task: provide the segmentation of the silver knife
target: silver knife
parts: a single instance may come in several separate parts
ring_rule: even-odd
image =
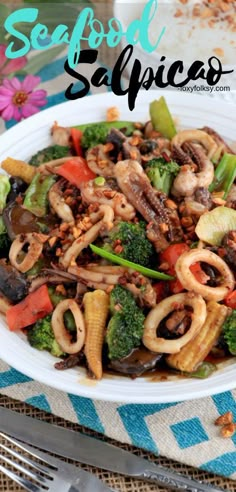
[[[195,480],[189,477],[181,475],[176,472],[152,463],[145,459],[138,457],[127,451],[121,449],[115,446],[86,435],[32,418],[4,408],[0,406],[0,431],[4,432],[20,440],[28,443],[40,448],[77,461],[86,464],[138,479],[149,481],[168,488],[172,488],[176,491],[195,492],[222,492],[222,489]]]

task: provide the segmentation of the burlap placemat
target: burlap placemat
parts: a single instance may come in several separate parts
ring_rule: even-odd
[[[218,486],[225,490],[232,492],[236,492],[236,485],[234,481],[225,479],[179,463],[162,457],[157,457],[150,453],[145,452],[137,448],[125,444],[121,444],[109,439],[102,435],[89,430],[77,424],[72,423],[45,412],[32,407],[27,404],[19,402],[4,396],[0,396],[0,405],[10,409],[15,410],[29,416],[37,418],[69,429],[81,431],[127,450],[132,452],[137,455],[148,459],[156,463],[166,467],[171,468],[181,473],[191,476],[197,480],[201,480],[213,486]],[[167,492],[167,488],[159,487],[158,490],[156,485],[150,484],[140,481],[134,480],[112,473],[85,465],[80,465],[86,470],[95,473],[96,476],[104,481],[109,486],[120,492],[153,492],[159,490],[159,492]],[[23,492],[23,489],[2,474],[0,474],[0,491],[15,492]],[[71,460],[66,460],[71,463],[76,463]],[[0,457],[0,464],[4,464],[1,459]]]

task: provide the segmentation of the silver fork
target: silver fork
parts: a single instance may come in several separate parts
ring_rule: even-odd
[[[10,455],[24,464],[19,464],[8,457],[0,453],[0,459],[15,469],[22,474],[25,474],[28,478],[23,477],[0,464],[0,471],[20,485],[27,491],[32,492],[115,492],[92,474],[85,471],[80,468],[62,461],[38,450],[31,446],[26,445],[1,433],[0,436],[19,448],[19,449],[28,453],[30,457],[21,454],[17,451],[10,448],[0,442],[0,448],[6,451]],[[36,462],[31,458],[36,458],[41,460],[43,464]]]

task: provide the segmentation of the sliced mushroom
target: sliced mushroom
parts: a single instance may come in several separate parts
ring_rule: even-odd
[[[134,378],[140,376],[146,372],[154,369],[163,356],[163,354],[155,353],[151,352],[144,347],[140,347],[135,349],[127,356],[121,359],[111,360],[109,364],[109,368],[113,369],[117,372],[129,375]]]
[[[16,303],[20,302],[28,293],[28,284],[27,280],[24,275],[20,273],[14,268],[10,265],[7,265],[5,261],[1,259],[0,264],[0,290],[11,302]]]

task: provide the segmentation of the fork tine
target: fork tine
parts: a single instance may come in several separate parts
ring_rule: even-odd
[[[6,456],[0,454],[0,458],[5,461],[5,462],[19,471],[27,475],[34,480],[40,483],[41,484],[46,484],[50,482],[44,477],[32,472],[32,471],[13,461]],[[10,451],[8,448],[4,447],[6,451]],[[20,456],[19,454],[19,458],[21,458]]]
[[[44,462],[46,464],[43,465],[36,463],[29,458],[24,457],[21,455],[19,455],[16,451],[10,450],[14,452],[12,454],[16,453],[17,455],[16,457],[29,464],[36,467],[40,471],[47,473],[50,477],[50,471],[52,475],[55,469],[56,472],[57,468],[57,467],[49,461],[46,461],[47,454],[41,453],[41,452],[32,446],[29,446],[0,432],[0,436],[2,437],[24,451],[25,451],[32,456]],[[44,466],[48,465],[52,468],[54,469],[50,470],[48,466]],[[1,444],[0,442],[0,446],[4,446]],[[7,450],[9,450],[8,447]]]
[[[43,465],[39,464],[36,462],[35,462],[29,458],[20,454],[16,451],[8,447],[1,443],[0,442],[0,447],[16,458],[25,463],[32,466],[33,467],[39,471],[45,473],[50,477],[50,470],[46,467]],[[16,442],[10,439],[8,439],[8,436],[6,436],[7,440],[15,444],[19,447],[21,447]],[[23,449],[22,445],[21,448],[22,449]]]
[[[29,481],[28,480],[18,476],[18,475],[4,467],[5,466],[0,465],[0,471],[4,474],[23,487],[26,491],[31,492],[45,492],[45,488],[44,490],[36,485],[33,484]]]

